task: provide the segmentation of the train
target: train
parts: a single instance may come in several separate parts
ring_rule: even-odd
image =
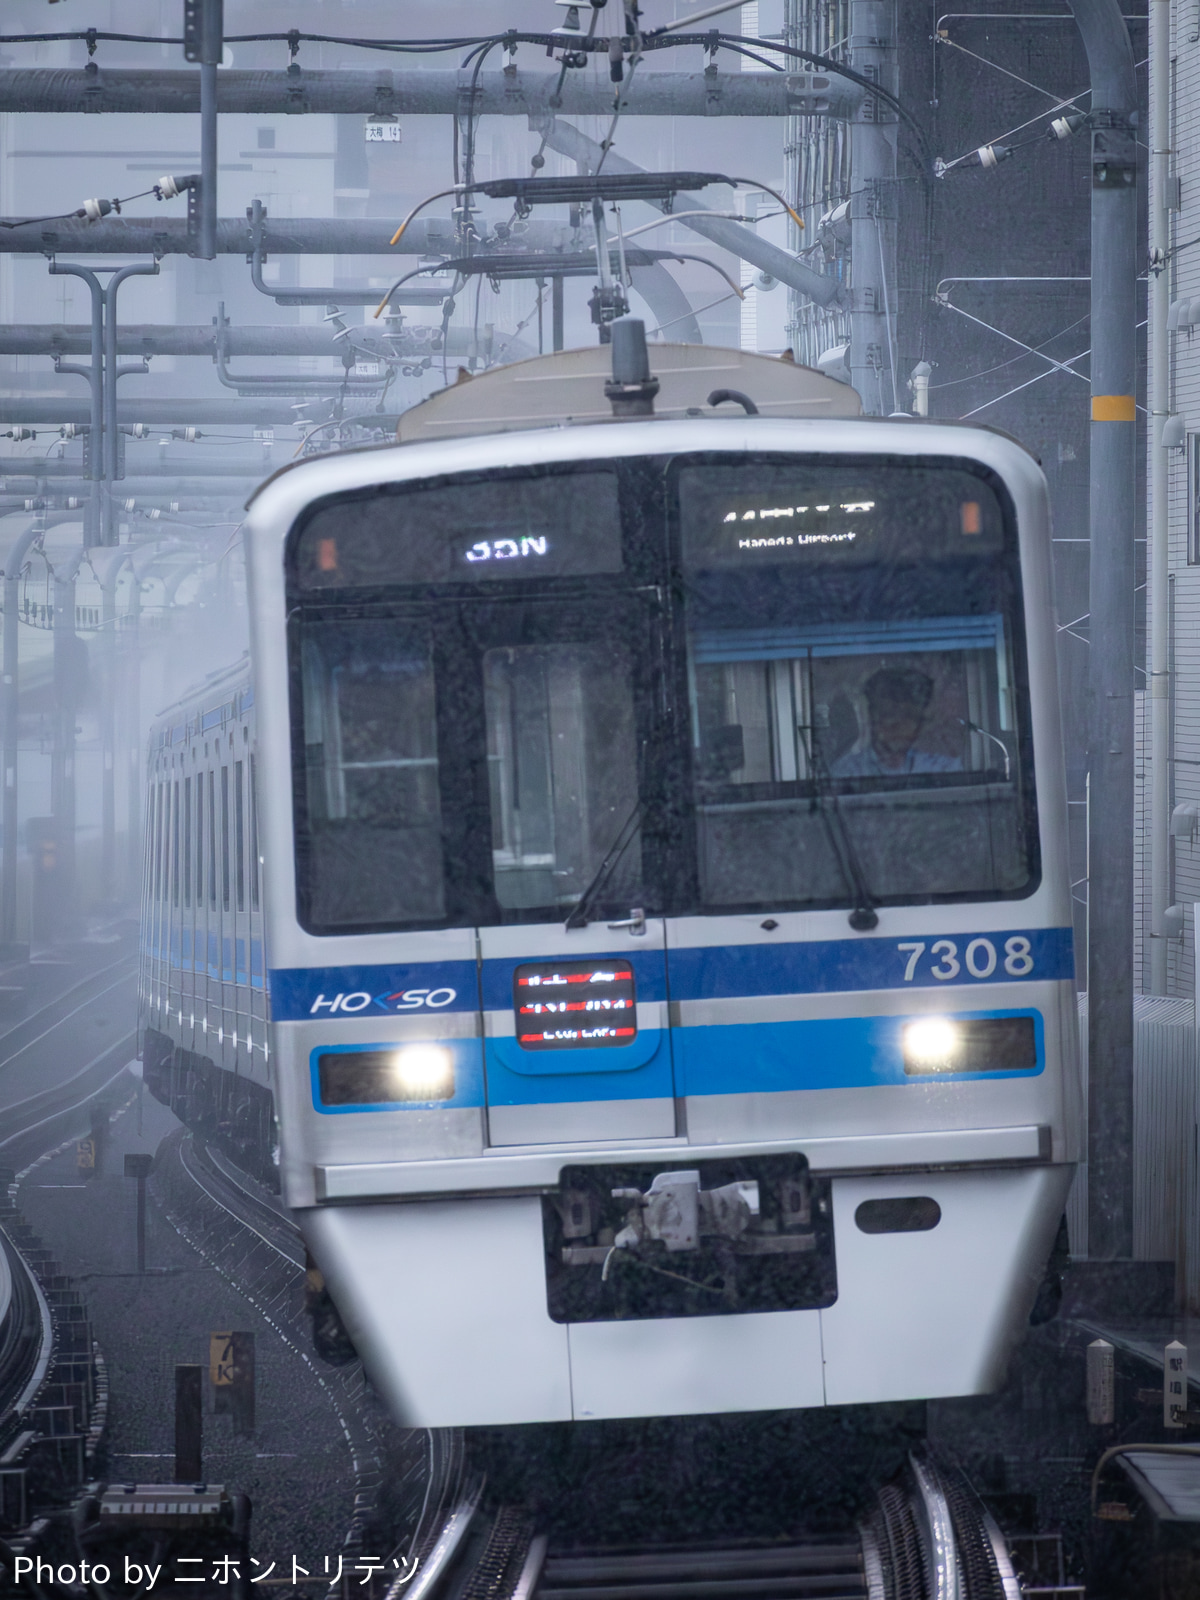
[[[639,323],[622,318],[606,347],[542,356],[457,382],[402,416],[398,442],[297,461],[257,490],[244,522],[251,656],[162,715],[151,734],[141,1002],[144,1072],[150,1089],[262,1180],[280,1185],[354,1348],[399,1421],[436,1428],[824,1407],[983,1393],[997,1385],[1045,1275],[1080,1146],[1082,1116],[1046,482],[1020,444],[988,427],[862,415],[852,388],[787,360],[694,346],[646,345]]]

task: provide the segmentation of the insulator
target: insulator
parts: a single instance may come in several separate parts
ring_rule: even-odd
[[[1049,132],[1050,136],[1056,140],[1066,140],[1086,124],[1088,119],[1083,113],[1074,113],[1056,119],[1051,122]]]
[[[136,507],[136,500],[133,498],[128,498],[123,503],[123,510],[127,512],[133,512]]]
[[[85,199],[82,208],[75,214],[84,216],[88,221],[95,221],[111,213],[113,209],[113,203],[107,199],[97,198]]]

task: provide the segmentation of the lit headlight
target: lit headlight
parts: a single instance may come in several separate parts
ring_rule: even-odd
[[[947,1019],[938,1017],[925,1017],[905,1026],[903,1037],[903,1051],[906,1068],[911,1071],[933,1072],[954,1070],[959,1043],[960,1031],[956,1024]]]
[[[438,1043],[415,1043],[383,1049],[361,1051],[339,1050],[320,1053],[317,1064],[321,1104],[327,1107],[343,1105],[380,1106],[410,1102],[447,1101],[456,1094],[453,1051]]]
[[[911,1021],[902,1030],[901,1046],[905,1072],[910,1075],[979,1073],[993,1071],[1030,1071],[1038,1067],[1037,1040],[1034,1017],[1029,1016],[953,1019],[928,1015]]]
[[[392,1059],[392,1073],[401,1098],[421,1101],[451,1099],[454,1093],[453,1059],[450,1052],[437,1044],[414,1044],[398,1049]]]

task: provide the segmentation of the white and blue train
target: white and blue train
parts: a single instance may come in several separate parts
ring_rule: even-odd
[[[330,455],[281,472],[255,495],[246,525],[254,678],[232,676],[163,721],[152,746],[145,1015],[147,1080],[264,1169],[277,1136],[280,1181],[358,1350],[399,1419],[436,1426],[808,1407],[975,1393],[995,1386],[1042,1278],[1080,1149],[1075,1003],[1045,481],[1024,449],[988,429],[864,418],[845,386],[766,358],[663,346],[658,414],[639,375],[605,385],[601,350],[546,357],[460,384],[403,419],[401,445]],[[709,387],[734,379],[735,415]]]
[[[246,660],[232,669],[212,674],[195,693],[160,714],[151,732],[146,795],[141,945],[142,1058],[144,1079],[152,1092],[261,1181],[277,1186],[276,1137],[269,1065],[268,1008],[262,915],[254,699]]]

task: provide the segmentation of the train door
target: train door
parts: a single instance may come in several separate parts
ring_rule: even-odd
[[[479,932],[487,1112],[490,1142],[496,1145],[667,1137],[675,1133],[675,1102],[667,1012],[664,920],[645,912],[654,899],[653,788],[661,729],[660,595],[656,589],[605,595],[484,603],[469,609],[486,735],[490,870],[495,916]]]

